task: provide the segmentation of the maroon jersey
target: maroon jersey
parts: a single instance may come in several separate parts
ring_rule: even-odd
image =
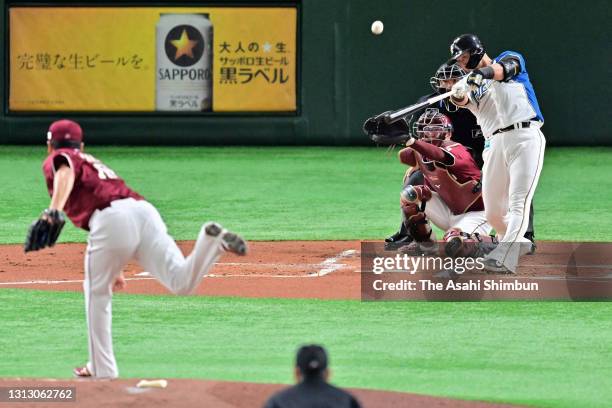
[[[428,159],[412,149],[404,149],[400,154],[400,160],[405,163],[415,162],[423,173],[426,185],[439,194],[442,199],[454,214],[460,214],[470,211],[479,211],[484,210],[480,189],[476,187],[481,177],[481,172],[469,151],[463,145],[450,141],[445,141],[442,146],[443,150],[453,158],[452,164],[448,165]]]
[[[125,198],[143,199],[139,194],[128,188],[123,180],[96,158],[77,149],[64,148],[53,151],[43,163],[43,171],[50,196],[53,194],[53,180],[56,169],[63,163],[68,163],[69,167],[73,169],[75,176],[74,185],[63,210],[76,226],[89,231],[89,220],[94,211],[103,209],[109,206],[112,201]]]

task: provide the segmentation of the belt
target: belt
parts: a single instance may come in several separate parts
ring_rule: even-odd
[[[513,130],[515,129],[528,128],[532,126],[532,122],[530,121],[524,121],[526,122],[521,122],[515,123],[504,128],[499,129],[493,132],[493,135]]]

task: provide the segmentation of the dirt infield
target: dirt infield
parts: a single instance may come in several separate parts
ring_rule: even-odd
[[[190,408],[201,407],[228,408],[252,408],[261,407],[272,393],[287,386],[282,385],[190,380],[169,380],[167,388],[136,388],[137,380],[92,381],[18,380],[0,380],[0,388],[11,387],[75,387],[76,402],[20,402],[14,405],[0,401],[0,406],[18,406],[22,408],[53,407],[129,407],[133,408],[156,407]],[[482,402],[462,401],[413,394],[359,389],[350,390],[366,408],[402,408],[406,407],[419,408],[440,408],[444,407],[477,408],[510,407],[510,405],[491,404]]]
[[[340,299],[356,299],[360,297],[359,256],[359,241],[287,241],[283,242],[254,242],[250,244],[250,254],[246,258],[228,254],[224,256],[196,291],[195,295],[221,296],[299,298]],[[0,287],[7,287],[52,290],[80,291],[82,286],[85,244],[60,244],[53,248],[38,252],[25,254],[21,246],[9,245],[0,246]],[[125,271],[128,282],[125,293],[168,294],[167,290],[152,277],[142,275],[142,269],[135,264],[129,264]],[[185,253],[191,252],[194,242],[182,242],[178,244]]]
[[[238,257],[230,254],[224,255],[193,295],[253,297],[334,299],[361,299],[360,241],[280,241],[276,242],[251,242],[249,257]],[[605,243],[575,243],[541,242],[536,255],[522,257],[518,274],[511,277],[527,281],[539,282],[542,288],[539,292],[542,298],[574,298],[587,297],[592,294],[596,297],[612,297],[612,245]],[[0,288],[13,287],[50,290],[80,291],[82,285],[84,244],[60,244],[53,248],[38,252],[24,254],[21,246],[11,245],[0,245]],[[125,292],[137,294],[168,294],[164,287],[135,264],[129,264],[124,272],[128,282]],[[529,292],[517,293],[508,293],[509,298],[528,298],[533,296]],[[184,253],[190,253],[194,242],[180,242],[180,246]],[[488,276],[482,272],[474,274],[465,273],[463,278],[475,277],[482,278]],[[417,299],[436,299],[428,296],[415,297]],[[396,274],[389,279],[404,279]],[[567,283],[570,278],[571,288]]]
[[[361,298],[360,241],[293,241],[289,242],[252,242],[250,256],[244,257],[225,255],[196,291],[195,295],[258,297],[334,299],[357,299]],[[134,389],[137,380],[95,381],[0,380],[0,387],[17,386],[77,386],[78,402],[45,404],[53,407],[70,406],[88,407],[93,406],[134,407],[157,406],[187,407],[206,406],[219,408],[230,407],[260,407],[269,395],[284,386],[277,385],[187,380],[171,380],[167,389]],[[82,291],[84,244],[61,244],[45,251],[24,254],[21,246],[0,245],[0,288],[19,288],[73,291]],[[489,407],[502,405],[453,400],[412,394],[358,389],[353,391],[366,407]],[[521,261],[520,275],[527,276],[538,274],[559,274],[567,268],[568,262],[565,258],[560,264],[559,250],[552,244],[543,244],[537,255],[526,257]],[[167,290],[135,264],[130,264],[124,272],[128,282],[125,292],[137,294],[168,294]],[[603,269],[597,273],[605,272],[612,261],[588,253],[590,260],[594,257]],[[192,250],[193,242],[181,242],[180,247],[186,254]],[[31,404],[20,402],[19,407],[38,407],[46,405],[39,402]],[[576,252],[570,261],[577,265],[582,262]],[[562,250],[569,257],[570,250]],[[547,267],[550,271],[543,271],[541,267]],[[0,408],[7,405],[0,401]]]

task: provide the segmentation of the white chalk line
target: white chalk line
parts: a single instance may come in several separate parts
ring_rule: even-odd
[[[256,263],[222,262],[214,264],[217,266],[243,266],[248,267],[261,266],[287,268],[320,268],[317,272],[304,275],[263,274],[208,274],[204,278],[232,278],[237,277],[260,278],[314,278],[324,276],[347,266],[346,264],[339,263],[338,261],[355,255],[358,251],[351,249],[342,252],[335,257],[327,258],[322,263],[310,264],[306,263],[302,264],[264,263]],[[0,282],[0,286],[31,285],[37,285],[45,284],[49,285],[58,284],[83,283],[85,280],[32,280],[30,281],[6,282]],[[157,280],[147,271],[136,274],[134,278],[125,278],[126,281],[136,281]]]
[[[339,262],[339,261],[353,256],[358,252],[354,249],[350,249],[342,252],[334,257],[326,258],[320,265],[321,268],[318,272],[309,274],[308,276],[313,277],[319,277],[327,275],[341,269],[347,265]]]

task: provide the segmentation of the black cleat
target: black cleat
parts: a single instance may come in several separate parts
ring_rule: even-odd
[[[531,245],[529,249],[526,253],[526,255],[531,255],[535,254],[537,247],[536,243],[535,242],[535,237],[533,232],[528,232],[526,233],[525,233],[524,237],[531,241]]]
[[[222,239],[223,241],[223,246],[225,250],[236,254],[242,256],[247,255],[248,249],[246,242],[243,238],[236,234],[232,232],[226,231],[223,235]]]
[[[222,226],[217,223],[213,222],[211,222],[205,225],[205,232],[207,235],[215,237],[219,235],[222,231]]]

